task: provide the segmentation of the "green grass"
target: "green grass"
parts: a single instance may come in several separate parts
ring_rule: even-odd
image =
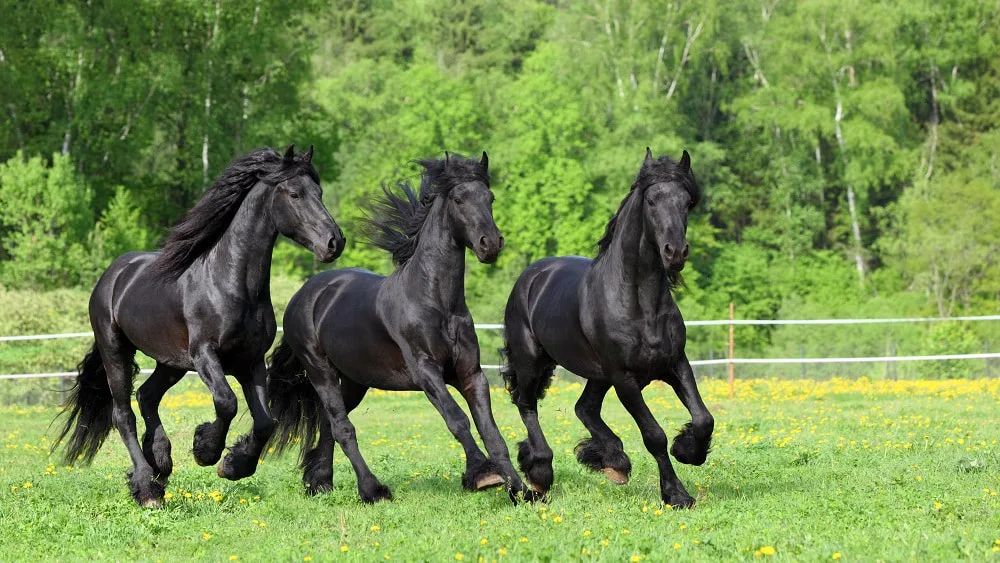
[[[193,427],[210,417],[210,399],[195,379],[170,394],[163,407],[164,419],[173,441],[176,470],[167,489],[172,496],[161,510],[141,510],[130,500],[125,482],[127,456],[117,435],[112,435],[91,467],[68,469],[46,453],[56,428],[48,428],[55,407],[0,407],[0,559],[230,560],[384,560],[476,560],[661,559],[707,560],[756,558],[826,560],[839,553],[843,560],[1000,559],[1000,513],[999,380],[904,382],[759,380],[740,384],[736,399],[730,399],[722,382],[707,381],[701,386],[717,420],[714,450],[703,467],[674,466],[699,504],[691,511],[660,510],[653,460],[643,449],[638,431],[612,394],[604,414],[623,439],[634,465],[632,482],[617,487],[576,463],[571,450],[584,433],[571,408],[580,391],[578,384],[559,382],[541,406],[542,423],[555,453],[556,483],[549,503],[512,505],[499,489],[474,494],[461,490],[462,453],[425,397],[413,393],[371,394],[353,416],[361,447],[375,473],[394,491],[395,501],[367,507],[359,502],[351,468],[338,451],[333,492],[316,498],[304,495],[294,455],[266,458],[255,476],[235,484],[216,477],[214,468],[196,467],[189,453]],[[670,435],[688,418],[670,391],[657,383],[645,395]],[[525,434],[515,410],[498,389],[493,396],[495,413],[511,447]],[[240,414],[233,435],[249,428],[249,416]]]

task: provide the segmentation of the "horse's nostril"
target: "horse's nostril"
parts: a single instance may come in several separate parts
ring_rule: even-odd
[[[671,245],[668,243],[664,245],[664,255],[667,256],[671,256],[672,254],[672,249]]]
[[[331,250],[336,250],[338,244],[337,239],[336,237],[331,237],[328,241],[327,245],[327,249],[333,251]]]
[[[688,258],[690,253],[690,249],[689,244],[685,244],[682,254],[682,259],[686,259]]]
[[[499,237],[499,249],[503,250],[502,249],[504,248],[505,240],[503,236],[501,234]]]
[[[479,244],[480,248],[486,248],[487,246],[487,240],[485,236],[482,236],[479,241]]]

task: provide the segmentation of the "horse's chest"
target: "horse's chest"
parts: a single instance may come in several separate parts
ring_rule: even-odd
[[[232,315],[220,339],[220,347],[227,356],[259,356],[264,354],[273,342],[276,334],[276,323],[272,306],[268,303],[245,308],[240,315]]]

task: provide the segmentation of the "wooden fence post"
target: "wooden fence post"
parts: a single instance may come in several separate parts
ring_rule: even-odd
[[[734,326],[733,322],[735,319],[735,306],[732,301],[729,308],[730,320],[731,322],[729,326],[729,357],[730,361],[728,364],[729,398],[734,398],[734,364],[732,360],[734,359]]]

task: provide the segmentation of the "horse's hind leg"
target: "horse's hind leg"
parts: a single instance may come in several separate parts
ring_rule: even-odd
[[[192,346],[191,355],[196,370],[213,395],[216,417],[214,422],[200,424],[196,429],[193,444],[193,452],[196,463],[203,466],[213,465],[220,460],[225,444],[225,439],[231,423],[237,412],[237,400],[225,377],[221,363],[213,346],[207,343]]]
[[[575,449],[576,456],[579,462],[593,470],[602,472],[608,479],[617,484],[627,484],[631,470],[631,463],[624,451],[622,441],[608,426],[601,417],[601,407],[611,385],[609,381],[589,380],[575,407],[575,412],[592,436],[580,442]]]
[[[136,394],[141,416],[144,420],[146,428],[143,438],[142,447],[145,458],[153,468],[158,478],[165,484],[172,471],[171,444],[163,426],[158,411],[161,400],[167,391],[183,378],[187,370],[174,368],[158,363],[152,374],[139,388]]]
[[[332,489],[333,477],[332,466],[333,462],[335,441],[331,430],[333,422],[325,408],[321,413],[323,419],[319,427],[319,438],[315,447],[304,453],[302,462],[303,480],[309,494],[318,494],[327,492]],[[349,414],[358,406],[369,388],[346,379],[341,378],[340,383],[346,410]]]
[[[241,385],[253,420],[253,427],[251,432],[239,438],[218,468],[218,476],[232,480],[237,480],[254,474],[260,457],[276,426],[268,407],[266,398],[267,370],[262,357],[247,373],[239,373],[237,378]]]
[[[714,419],[704,404],[698,390],[693,372],[686,356],[682,356],[675,368],[675,377],[668,380],[676,394],[692,416],[692,421],[684,426],[674,441],[670,450],[672,455],[680,462],[693,465],[702,465],[706,459],[710,449],[712,435],[714,428]]]
[[[325,359],[316,358],[314,354],[309,354],[304,359],[307,374],[315,389],[326,412],[324,423],[329,426],[331,436],[339,444],[350,461],[356,474],[360,499],[366,503],[373,503],[382,500],[391,500],[391,491],[375,477],[362,456],[358,447],[355,427],[347,416],[348,410],[338,374]],[[330,462],[322,461],[327,464],[332,463],[332,443],[328,448]],[[317,455],[322,455],[326,451],[320,450]],[[321,446],[323,442],[323,436],[321,431]]]
[[[510,327],[508,331],[508,366],[503,374],[515,404],[526,428],[528,437],[519,443],[518,460],[521,471],[524,473],[530,487],[539,493],[546,494],[551,487],[554,479],[552,462],[553,453],[546,440],[538,420],[537,405],[551,381],[555,365],[526,329],[518,331]]]
[[[104,363],[113,402],[113,420],[129,453],[133,467],[129,475],[130,490],[134,499],[143,507],[159,507],[164,494],[164,486],[157,478],[157,472],[146,459],[140,446],[136,426],[136,418],[131,406],[131,398],[134,378],[137,371],[134,364],[135,347],[114,328],[108,326],[102,330],[95,328],[95,335]]]

